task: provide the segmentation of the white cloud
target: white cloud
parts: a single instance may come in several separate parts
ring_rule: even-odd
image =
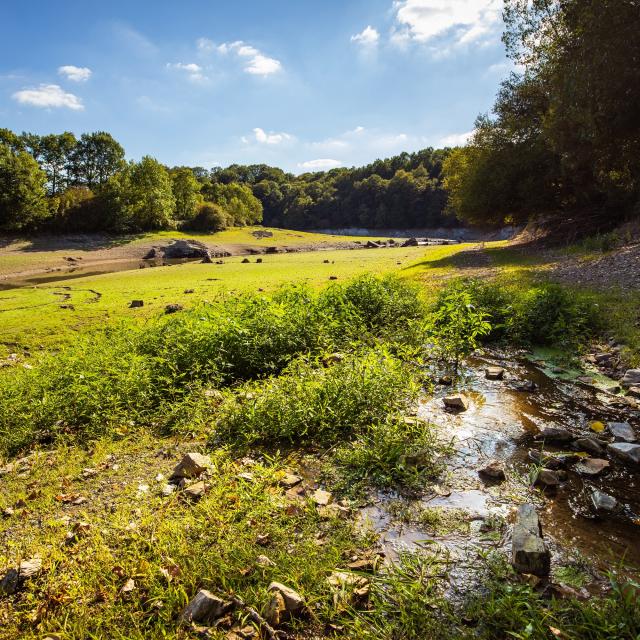
[[[467,144],[474,133],[474,130],[464,133],[450,134],[443,137],[438,141],[439,147],[448,147],[463,146]]]
[[[65,92],[59,85],[51,84],[42,84],[37,88],[25,89],[17,92],[12,95],[13,99],[20,103],[45,108],[66,108],[79,111],[84,109],[82,102],[78,97],[70,93]]]
[[[332,159],[315,159],[299,163],[298,167],[311,171],[321,171],[330,169],[342,166],[343,163],[341,161]]]
[[[200,38],[197,42],[198,49],[203,53],[207,54],[217,51],[220,55],[234,54],[243,60],[244,68],[244,72],[254,75],[268,76],[281,71],[282,65],[280,61],[274,58],[268,56],[256,48],[241,41],[220,44],[216,46],[214,42],[205,38]]]
[[[368,25],[363,31],[355,35],[351,36],[351,41],[362,46],[367,47],[371,47],[376,46],[378,42],[380,37],[378,31],[374,28],[372,26]]]
[[[443,36],[450,36],[458,47],[471,44],[481,44],[493,38],[499,30],[502,4],[501,0],[397,0],[394,4],[395,16],[397,24],[392,33],[391,41],[404,47],[410,41],[425,43]]]
[[[91,77],[92,71],[87,67],[79,67],[72,65],[65,65],[58,68],[58,74],[67,78],[68,80],[76,82],[85,82]]]
[[[195,82],[201,82],[207,79],[202,72],[203,70],[201,66],[195,63],[186,63],[179,62],[175,63],[167,63],[166,68],[179,71],[185,73],[190,81]]]
[[[244,137],[242,139],[244,143],[256,142],[260,144],[275,145],[282,144],[286,142],[290,142],[295,140],[294,136],[284,132],[276,133],[278,132],[267,132],[260,128],[257,127],[253,129],[253,138],[251,139]]]
[[[366,151],[370,154],[394,153],[404,150],[408,146],[415,147],[420,142],[404,133],[389,133],[374,129],[367,129],[360,125],[337,136],[309,144],[310,148],[318,152],[332,153],[357,150]]]

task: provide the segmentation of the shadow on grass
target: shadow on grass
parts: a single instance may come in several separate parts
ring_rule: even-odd
[[[24,246],[15,249],[19,252],[40,252],[62,250],[73,250],[94,251],[122,246],[144,237],[146,233],[113,236],[105,234],[79,234],[52,235],[46,234],[29,236],[9,235],[0,236],[0,248],[5,248],[19,242],[25,242]]]

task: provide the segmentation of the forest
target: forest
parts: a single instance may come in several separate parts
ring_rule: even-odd
[[[442,164],[449,151],[428,149],[412,154],[406,153],[359,168],[343,168],[297,176],[266,165],[232,165],[227,168],[179,167],[167,168],[149,155],[138,162],[126,161],[124,148],[107,132],[84,133],[78,140],[71,132],[41,136],[0,129],[0,229],[6,232],[61,231],[105,232],[120,233],[179,228],[196,231],[218,231],[231,226],[241,226],[263,222],[268,225],[296,229],[308,229],[328,227],[413,228],[456,224],[456,218],[446,208],[447,198],[442,185]]]

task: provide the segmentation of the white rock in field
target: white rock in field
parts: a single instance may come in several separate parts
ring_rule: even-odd
[[[196,453],[187,453],[177,465],[172,472],[171,479],[191,478],[195,478],[201,475],[203,472],[212,467],[212,462],[209,456]]]

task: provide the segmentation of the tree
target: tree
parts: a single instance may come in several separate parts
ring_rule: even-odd
[[[201,186],[190,168],[180,168],[172,172],[172,189],[176,204],[176,218],[183,220],[188,220],[192,218],[196,215],[198,208],[202,201],[202,197],[200,194]]]
[[[167,169],[156,160],[146,155],[140,162],[132,165],[130,171],[128,202],[129,216],[134,228],[138,230],[159,229],[168,228],[172,226],[175,209],[175,199],[172,192],[170,179]]]
[[[15,152],[4,143],[0,143],[0,229],[7,231],[15,231],[32,228],[48,216],[48,209],[45,197],[46,176],[32,156],[24,151]]]
[[[83,184],[92,189],[98,185],[102,185],[120,169],[124,166],[124,148],[107,132],[96,132],[89,134],[83,134],[78,142],[70,160],[70,172],[76,184]]]
[[[65,187],[66,181],[66,170],[71,160],[72,155],[77,145],[77,141],[74,135],[68,131],[58,135],[53,134],[45,136],[41,139],[42,157],[42,165],[48,177],[50,188],[50,194],[54,196]]]
[[[206,196],[208,200],[220,206],[229,215],[232,220],[234,225],[241,226],[256,224],[262,221],[262,203],[254,196],[250,187],[244,184],[231,182],[227,184],[223,183],[214,183],[207,191]]]

